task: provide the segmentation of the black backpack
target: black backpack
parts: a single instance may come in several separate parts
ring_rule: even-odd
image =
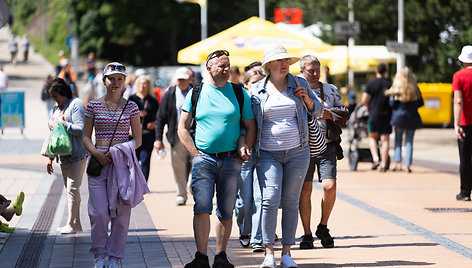
[[[189,131],[191,136],[193,140],[195,140],[196,120],[194,119],[196,114],[196,110],[198,101],[203,85],[203,83],[198,83],[200,84],[196,84],[192,91],[191,101],[192,107],[192,119],[191,126]],[[231,83],[239,105],[240,115],[242,120],[242,116],[244,101],[243,88],[241,84],[239,84]]]

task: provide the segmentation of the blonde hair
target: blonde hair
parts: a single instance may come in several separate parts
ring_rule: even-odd
[[[417,85],[417,81],[416,77],[411,70],[407,67],[403,67],[395,76],[392,86],[389,90],[386,91],[386,95],[393,96],[398,100],[403,102],[416,101],[419,97],[419,90]]]
[[[148,89],[146,95],[150,95],[151,96],[156,97],[152,85],[150,76],[146,75],[142,75],[137,78],[133,86],[133,93],[136,94],[139,86],[142,83],[147,83],[148,85]]]
[[[266,76],[264,74],[264,73],[257,69],[251,69],[244,73],[243,74],[243,82],[245,86],[247,86],[251,78],[252,77],[256,75]]]

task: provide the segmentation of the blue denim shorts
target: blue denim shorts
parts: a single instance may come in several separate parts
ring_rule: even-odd
[[[241,164],[235,160],[237,153],[228,157],[218,158],[202,152],[193,158],[192,175],[192,180],[191,185],[193,193],[194,203],[194,214],[205,213],[211,214],[213,209],[213,197],[216,189],[216,196],[217,200],[216,215],[220,218],[227,219],[231,219],[236,199],[238,187],[238,180],[240,176],[241,168]]]
[[[336,152],[336,145],[332,142],[327,143],[327,148],[325,152],[318,156],[310,157],[310,162],[307,173],[305,178],[305,182],[312,182],[314,177],[315,169],[318,175],[318,180],[320,183],[324,179],[332,178],[336,178],[337,172],[336,167],[337,163]]]

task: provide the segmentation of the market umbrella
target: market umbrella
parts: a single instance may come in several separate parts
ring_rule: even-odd
[[[355,72],[369,72],[375,70],[376,65],[380,62],[389,63],[395,63],[396,61],[397,54],[389,51],[385,46],[377,45],[363,45],[359,46],[353,46],[350,51],[350,68]],[[336,74],[345,73],[347,68],[347,46],[333,46],[333,48],[329,50],[316,54],[315,54],[322,64],[329,66],[331,74]]]
[[[310,37],[310,38],[297,35],[287,30],[278,28],[274,23],[263,20],[257,17],[252,17],[206,39],[192,45],[183,49],[178,52],[178,62],[182,63],[199,64],[204,63],[208,54],[219,49],[227,49],[230,53],[231,64],[237,66],[246,66],[255,61],[262,61],[264,52],[266,48],[277,44],[283,45],[289,53],[300,57],[309,54],[316,54],[333,48],[333,46],[327,44],[316,38]]]

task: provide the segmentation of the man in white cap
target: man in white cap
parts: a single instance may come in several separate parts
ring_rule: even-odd
[[[167,139],[171,145],[171,158],[175,181],[177,185],[177,191],[176,204],[179,206],[185,205],[187,200],[187,187],[186,187],[191,167],[191,158],[189,153],[180,140],[177,134],[177,129],[182,107],[184,103],[187,94],[191,88],[190,84],[190,72],[188,68],[184,67],[179,67],[174,74],[175,85],[168,88],[160,103],[160,108],[156,117],[156,140],[154,143],[154,148],[158,151],[166,148],[163,142],[163,133],[165,125],[169,126],[166,135]]]
[[[458,141],[460,164],[460,193],[455,196],[458,201],[471,201],[472,177],[472,46],[468,45],[463,47],[461,54],[458,58],[463,64],[465,68],[456,72],[453,77],[452,89],[454,96],[454,126]]]

